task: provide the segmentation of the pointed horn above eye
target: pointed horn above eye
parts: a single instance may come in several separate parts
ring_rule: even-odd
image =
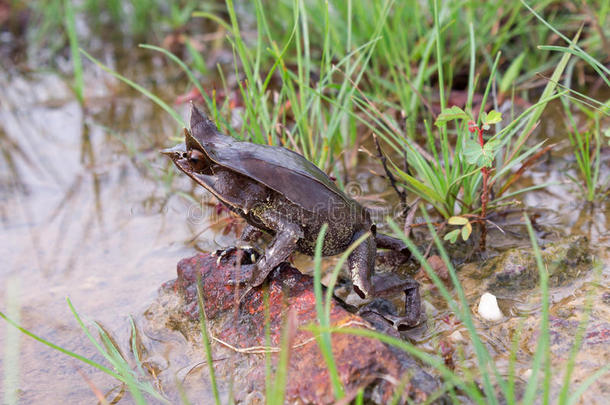
[[[190,125],[192,134],[196,139],[200,141],[208,139],[218,134],[218,130],[214,123],[200,110],[191,102],[191,114]]]

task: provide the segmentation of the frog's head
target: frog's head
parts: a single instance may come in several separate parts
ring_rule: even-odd
[[[197,174],[202,175],[208,175],[212,174],[212,167],[215,163],[211,157],[214,153],[215,148],[224,146],[223,144],[227,142],[226,138],[231,138],[224,135],[220,134],[213,122],[204,115],[204,114],[191,103],[191,110],[190,131],[184,128],[185,142],[179,144],[172,148],[162,150],[161,153],[166,155],[175,163],[178,168],[197,181],[201,183],[197,178]]]

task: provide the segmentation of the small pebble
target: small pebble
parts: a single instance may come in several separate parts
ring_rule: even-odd
[[[461,343],[466,342],[465,338],[459,330],[457,330],[455,331],[449,335],[449,339],[454,343],[458,343],[459,342]]]
[[[522,374],[523,379],[528,380],[531,378],[533,372],[532,369],[526,369]]]
[[[498,321],[502,319],[503,315],[498,306],[496,297],[492,294],[488,293],[484,293],[481,297],[478,307],[478,313],[483,319],[491,321]]]

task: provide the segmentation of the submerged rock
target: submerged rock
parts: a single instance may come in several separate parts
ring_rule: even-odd
[[[482,265],[478,271],[480,278],[489,278],[488,289],[496,295],[516,290],[531,289],[539,286],[539,273],[533,251],[530,247],[510,249],[500,255],[489,260]],[[580,236],[571,236],[541,246],[541,255],[549,275],[549,286],[554,287],[562,285],[574,279],[591,269],[592,257],[587,238]]]
[[[221,391],[229,391],[237,403],[263,403],[265,388],[265,352],[271,357],[274,371],[278,359],[286,318],[293,318],[290,358],[286,379],[286,403],[334,403],[333,390],[327,366],[314,335],[302,327],[317,322],[312,278],[287,265],[273,271],[269,277],[267,285],[246,290],[226,285],[235,270],[236,254],[232,253],[217,264],[217,257],[206,254],[199,254],[178,262],[178,279],[165,285],[165,293],[175,298],[160,299],[161,305],[150,307],[148,314],[164,320],[166,327],[177,330],[190,341],[199,344],[201,335],[198,319],[197,292],[197,279],[201,280],[205,312],[208,318],[208,327],[213,340],[212,347],[215,357],[231,359],[227,362],[214,362],[220,383]],[[424,401],[440,388],[438,381],[422,369],[416,361],[405,353],[388,346],[375,339],[335,332],[332,336],[332,347],[338,373],[347,393],[352,393],[365,385],[368,401],[380,404],[390,402],[397,386],[402,388],[404,401],[408,398],[417,403]],[[351,313],[333,300],[330,310],[331,324],[336,327],[374,329],[371,325],[359,316]],[[265,338],[265,328],[269,327],[269,340]],[[222,381],[234,381],[226,386]],[[195,361],[205,361],[203,356]],[[229,398],[227,392],[222,397]]]

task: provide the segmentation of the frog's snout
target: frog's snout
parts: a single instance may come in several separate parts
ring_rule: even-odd
[[[181,143],[171,148],[160,150],[160,153],[165,155],[172,159],[172,160],[176,160],[183,157],[186,152],[186,147],[185,143]]]

